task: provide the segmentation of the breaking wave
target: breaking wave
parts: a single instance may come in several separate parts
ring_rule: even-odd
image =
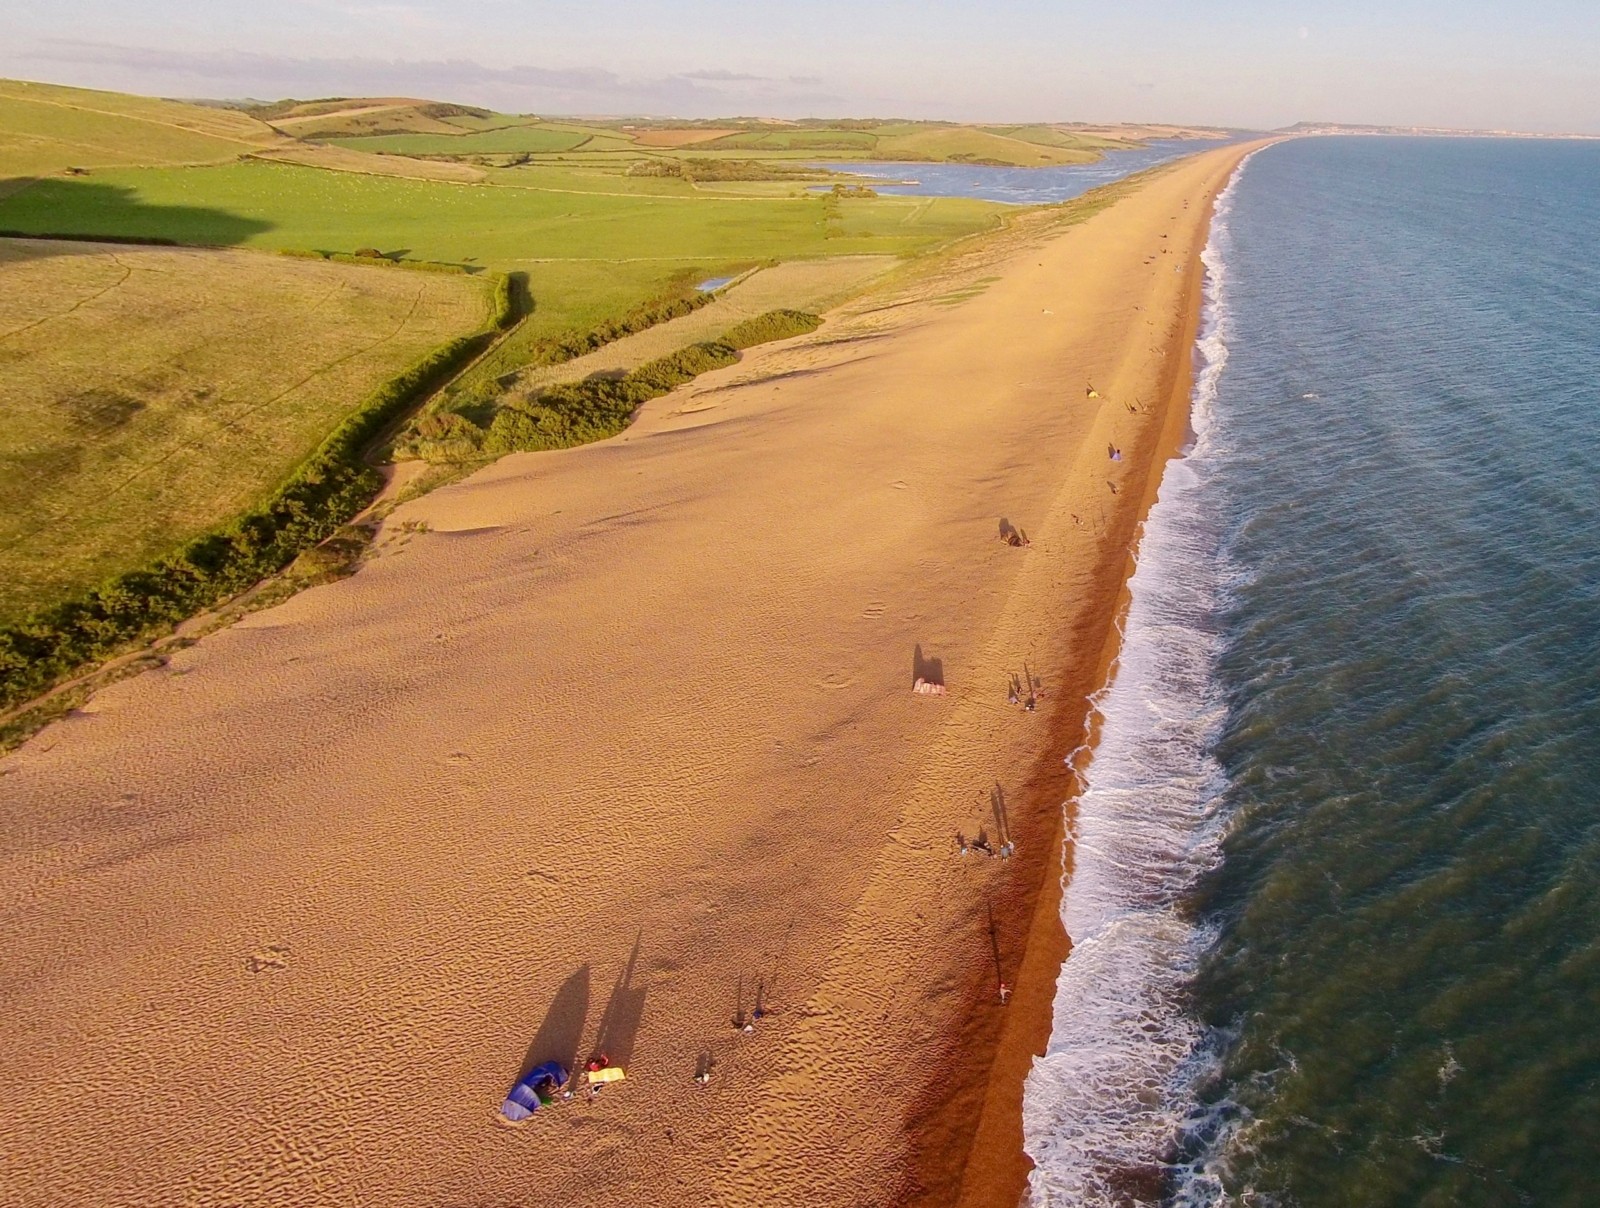
[[[1174,1168],[1180,1136],[1203,1128],[1192,1089],[1212,1058],[1200,1026],[1187,1009],[1187,988],[1210,938],[1188,916],[1183,902],[1199,876],[1216,862],[1222,836],[1222,772],[1207,752],[1223,716],[1214,671],[1221,640],[1217,619],[1227,571],[1221,563],[1222,517],[1211,483],[1227,452],[1212,415],[1228,351],[1227,222],[1243,163],[1217,201],[1205,251],[1205,297],[1191,410],[1192,446],[1165,467],[1158,496],[1140,538],[1120,652],[1110,682],[1091,702],[1092,759],[1086,745],[1067,757],[1085,776],[1069,831],[1072,842],[1062,918],[1074,945],[1058,979],[1050,1044],[1027,1078],[1024,1097],[1025,1148],[1036,1165],[1029,1182],[1035,1206],[1158,1204],[1177,1193],[1183,1203],[1213,1203],[1218,1193],[1207,1176]]]

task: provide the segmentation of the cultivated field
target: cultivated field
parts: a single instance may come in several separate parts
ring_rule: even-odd
[[[442,342],[482,326],[488,310],[484,286],[466,277],[348,266],[238,252],[51,244],[0,239],[0,599],[0,625],[134,567],[245,510],[277,484],[373,388]]]

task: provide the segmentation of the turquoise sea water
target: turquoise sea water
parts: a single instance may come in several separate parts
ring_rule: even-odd
[[[1326,138],[1277,144],[1247,161],[1214,223],[1193,452],[1169,467],[1142,544],[1122,666],[1099,706],[1106,724],[1078,815],[1078,867],[1064,911],[1076,948],[1059,982],[1055,1036],[1030,1079],[1024,1120],[1040,1204],[1600,1205],[1600,143]]]

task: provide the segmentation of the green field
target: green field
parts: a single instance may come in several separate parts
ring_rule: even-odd
[[[757,262],[867,253],[907,254],[992,225],[1002,207],[973,200],[894,197],[852,199],[837,207],[792,185],[780,196],[759,182],[757,195],[703,194],[674,181],[526,168],[498,177],[517,183],[474,186],[385,178],[269,163],[247,162],[203,168],[108,170],[86,178],[49,178],[0,201],[0,230],[154,237],[201,245],[350,251],[367,246],[412,258],[527,272],[537,310],[528,338],[593,323],[663,289],[687,270],[715,271]]]
[[[468,277],[349,266],[239,252],[42,244],[0,239],[0,573],[0,626],[156,558],[247,510],[277,485],[370,390],[445,341],[484,326],[488,291]]]

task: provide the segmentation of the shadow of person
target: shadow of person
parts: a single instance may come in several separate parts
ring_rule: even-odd
[[[913,687],[918,679],[929,684],[943,686],[945,682],[942,659],[925,656],[921,645],[917,644],[914,649],[912,679]]]
[[[590,966],[586,963],[566,979],[556,993],[539,1028],[525,1054],[519,1073],[519,1078],[546,1061],[556,1061],[569,1071],[574,1070],[586,1019],[590,992]]]
[[[990,795],[997,836],[1002,845],[1010,845],[1009,823],[1003,787],[996,783],[992,787]]]
[[[1012,525],[1008,518],[1002,517],[999,521],[999,536],[1000,540],[1009,542],[1010,538],[1019,531]]]
[[[634,982],[642,944],[642,932],[639,932],[627,962],[613,988],[600,1022],[595,1044],[595,1052],[605,1054],[612,1064],[626,1068],[630,1062],[641,1021],[648,987]]]

